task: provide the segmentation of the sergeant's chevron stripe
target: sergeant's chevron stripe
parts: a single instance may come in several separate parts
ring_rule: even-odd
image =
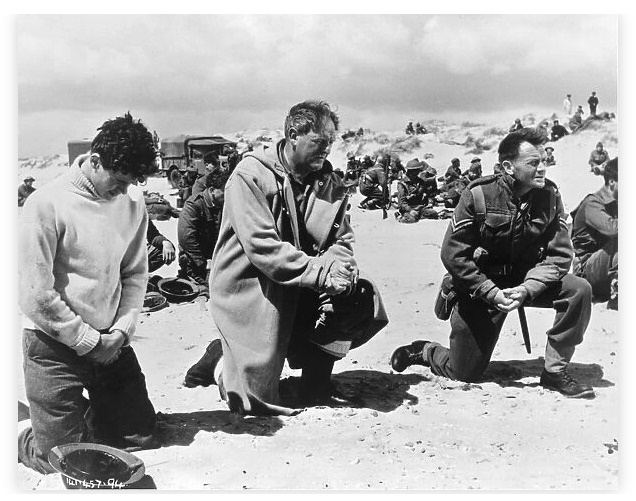
[[[453,233],[459,230],[460,229],[470,225],[473,221],[473,219],[471,218],[464,219],[460,221],[456,221],[455,215],[453,215],[451,219],[451,228]]]
[[[559,217],[559,224],[563,229],[568,230],[568,228],[566,220],[563,218]]]

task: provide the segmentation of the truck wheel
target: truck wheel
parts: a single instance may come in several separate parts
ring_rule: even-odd
[[[180,180],[181,180],[181,175],[180,171],[176,168],[174,168],[169,171],[167,178],[168,176],[168,181],[172,188],[178,188]]]

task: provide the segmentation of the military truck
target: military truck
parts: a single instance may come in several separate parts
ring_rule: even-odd
[[[92,141],[92,139],[85,138],[83,139],[73,140],[69,140],[67,145],[68,147],[68,161],[69,167],[73,162],[79,155],[87,153],[90,149]]]
[[[160,143],[161,169],[162,174],[166,176],[171,186],[177,188],[182,175],[188,170],[195,170],[200,176],[206,173],[205,166],[214,157],[218,158],[220,162],[227,161],[227,154],[224,155],[224,146],[234,149],[237,143],[229,140],[219,135],[210,136],[180,135],[162,139]]]

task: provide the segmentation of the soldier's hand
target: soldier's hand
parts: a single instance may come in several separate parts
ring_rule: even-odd
[[[348,280],[344,280],[330,273],[327,277],[325,283],[325,288],[323,292],[327,295],[331,296],[340,294],[346,290],[350,282]]]
[[[522,285],[512,288],[503,289],[502,291],[506,297],[510,299],[514,302],[518,302],[520,306],[524,303],[528,296],[528,292],[526,288]]]
[[[502,290],[499,290],[493,299],[493,303],[495,307],[499,310],[507,313],[514,310],[514,309],[518,308],[519,304],[515,305],[515,301],[507,297]]]
[[[174,246],[169,240],[165,240],[162,245],[163,249],[162,251],[162,255],[164,263],[168,264],[172,263],[175,259],[176,255],[176,251]]]
[[[518,309],[524,302],[528,295],[527,289],[522,285],[513,288],[509,288],[498,291],[498,292],[493,301],[496,308],[507,313]]]

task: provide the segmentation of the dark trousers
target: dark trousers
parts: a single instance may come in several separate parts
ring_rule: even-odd
[[[179,257],[179,267],[178,276],[196,283],[200,288],[200,295],[209,297],[209,278],[210,270],[207,269],[207,263],[202,266],[197,265],[195,261],[186,253],[180,250]]]
[[[612,280],[618,279],[618,252],[615,245],[608,245],[592,254],[586,261],[584,265],[577,275],[582,277],[588,281],[592,287],[593,297],[595,301],[607,301],[610,297]]]
[[[402,215],[400,222],[405,223],[414,223],[422,219],[438,219],[439,217],[438,213],[433,209],[427,208],[427,205],[418,205],[414,206],[409,206],[408,209],[404,208],[399,208]]]
[[[85,442],[97,442],[130,451],[159,446],[155,436],[156,424],[155,411],[149,399],[144,377],[132,347],[123,347],[119,358],[109,366],[100,365],[76,354],[73,350],[40,331],[25,329],[23,333],[24,370],[26,391],[30,409],[31,427],[24,430],[18,437],[18,461],[41,473],[55,472],[48,462],[48,454],[53,447],[70,443]],[[82,395],[84,387],[88,393],[88,400]]]
[[[350,342],[350,348],[356,348],[368,340],[361,338],[368,326],[373,321],[374,309],[374,297],[372,288],[368,282],[360,280],[355,291],[350,296],[328,296],[324,294],[320,294],[308,289],[301,289],[293,331],[288,347],[287,356],[290,367],[295,369],[306,366],[314,356],[315,352],[314,346],[327,347],[335,342]],[[346,355],[348,347],[344,352],[334,358],[341,358]]]
[[[148,258],[148,269],[149,273],[151,273],[162,267],[165,263],[163,257],[163,250],[149,243],[147,244]]]
[[[456,380],[472,382],[478,379],[487,368],[507,314],[491,307],[480,299],[473,300],[462,294],[451,315],[450,349],[432,342],[427,357],[432,373]],[[533,301],[524,303],[524,306],[556,309],[556,314],[552,329],[547,330],[548,342],[552,350],[567,352],[568,362],[575,346],[581,343],[591,315],[591,286],[584,280],[568,273],[563,279],[540,295]]]

